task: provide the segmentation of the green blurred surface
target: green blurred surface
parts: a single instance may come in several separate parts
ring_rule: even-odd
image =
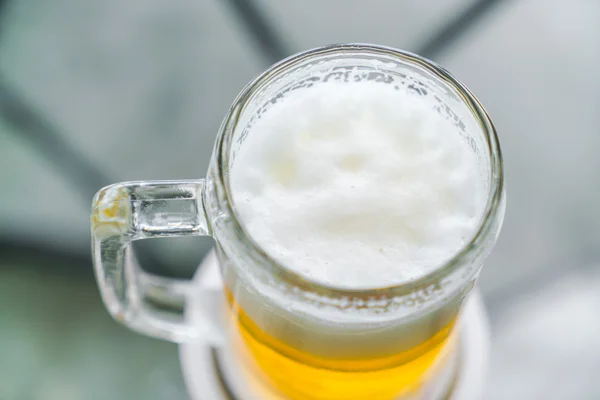
[[[160,399],[185,400],[187,396],[178,361],[177,345],[144,337],[128,330],[111,319],[105,310],[92,275],[74,271],[70,267],[84,267],[89,271],[90,266],[75,266],[55,265],[39,260],[29,262],[22,260],[18,262],[0,262],[0,400],[107,400],[112,399],[149,400]]]

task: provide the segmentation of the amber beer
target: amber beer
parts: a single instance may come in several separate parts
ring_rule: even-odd
[[[236,278],[230,280],[227,292],[229,343],[238,362],[246,367],[249,376],[260,380],[285,399],[298,400],[371,400],[421,399],[440,371],[452,369],[457,346],[455,330],[456,313],[459,307],[458,300],[452,300],[436,310],[425,311],[415,319],[404,321],[392,320],[382,324],[359,323],[348,324],[314,320],[310,316],[296,314],[262,296],[252,293]],[[449,391],[450,387],[441,390]]]
[[[442,353],[446,345],[450,346],[448,333],[451,326],[445,328],[420,345],[403,353],[388,356],[383,358],[363,359],[323,359],[318,356],[289,347],[263,332],[247,318],[240,316],[239,329],[245,343],[267,380],[280,392],[293,400],[358,400],[367,398],[386,400],[397,399],[401,396],[417,396],[430,370],[434,368],[436,361],[442,359]],[[377,364],[385,365],[378,368]]]

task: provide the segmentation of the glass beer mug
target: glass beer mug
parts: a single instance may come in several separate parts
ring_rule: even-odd
[[[442,68],[416,55],[389,48],[369,45],[336,45],[304,52],[279,62],[247,85],[234,102],[221,125],[206,178],[182,181],[147,181],[119,183],[99,190],[93,201],[91,223],[93,255],[96,276],[103,300],[114,318],[132,329],[144,334],[177,342],[193,341],[202,335],[210,335],[219,346],[225,346],[234,354],[233,362],[267,385],[278,399],[385,400],[425,397],[437,375],[452,368],[457,352],[456,322],[465,299],[475,283],[484,260],[497,240],[504,213],[504,194],[501,152],[494,128],[484,109],[471,92]],[[361,290],[341,288],[312,281],[279,263],[250,236],[238,216],[232,196],[229,172],[234,165],[237,152],[252,132],[248,127],[278,99],[299,88],[307,90],[320,79],[344,82],[363,79],[385,85],[402,85],[431,102],[433,108],[452,121],[477,157],[479,172],[487,193],[485,209],[472,239],[447,262],[418,279],[398,285]],[[192,324],[185,318],[186,304],[204,299],[195,292],[202,290],[189,282],[152,275],[139,267],[131,250],[131,243],[139,239],[190,235],[211,237],[215,240],[223,286],[224,310],[214,310],[223,317],[219,322],[208,313],[202,324]]]

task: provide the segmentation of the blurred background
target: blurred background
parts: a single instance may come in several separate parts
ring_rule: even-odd
[[[493,335],[492,369],[486,399],[600,399],[600,259],[600,36],[600,3],[596,0],[377,0],[365,1],[189,0],[0,0],[0,399],[85,400],[126,399],[187,399],[175,345],[135,335],[112,321],[103,308],[93,276],[90,258],[88,214],[93,193],[105,184],[125,180],[195,178],[204,176],[219,123],[236,95],[249,80],[280,58],[304,49],[339,42],[371,42],[415,51],[445,66],[477,95],[496,122],[504,152],[508,193],[507,213],[502,235],[482,274],[481,286],[490,315]],[[199,240],[163,240],[138,248],[150,269],[167,275],[190,276],[211,243]]]

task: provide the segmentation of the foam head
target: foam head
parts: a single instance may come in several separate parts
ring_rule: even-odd
[[[284,266],[315,282],[341,288],[359,289],[392,286],[413,280],[441,266],[465,246],[475,234],[485,206],[487,188],[485,163],[468,126],[448,107],[441,104],[442,94],[421,90],[409,74],[389,79],[370,79],[370,75],[356,68],[350,68],[338,79],[327,79],[327,73],[312,72],[307,85],[298,85],[264,104],[245,124],[243,145],[237,149],[231,171],[231,188],[236,210],[244,227],[257,243]]]

